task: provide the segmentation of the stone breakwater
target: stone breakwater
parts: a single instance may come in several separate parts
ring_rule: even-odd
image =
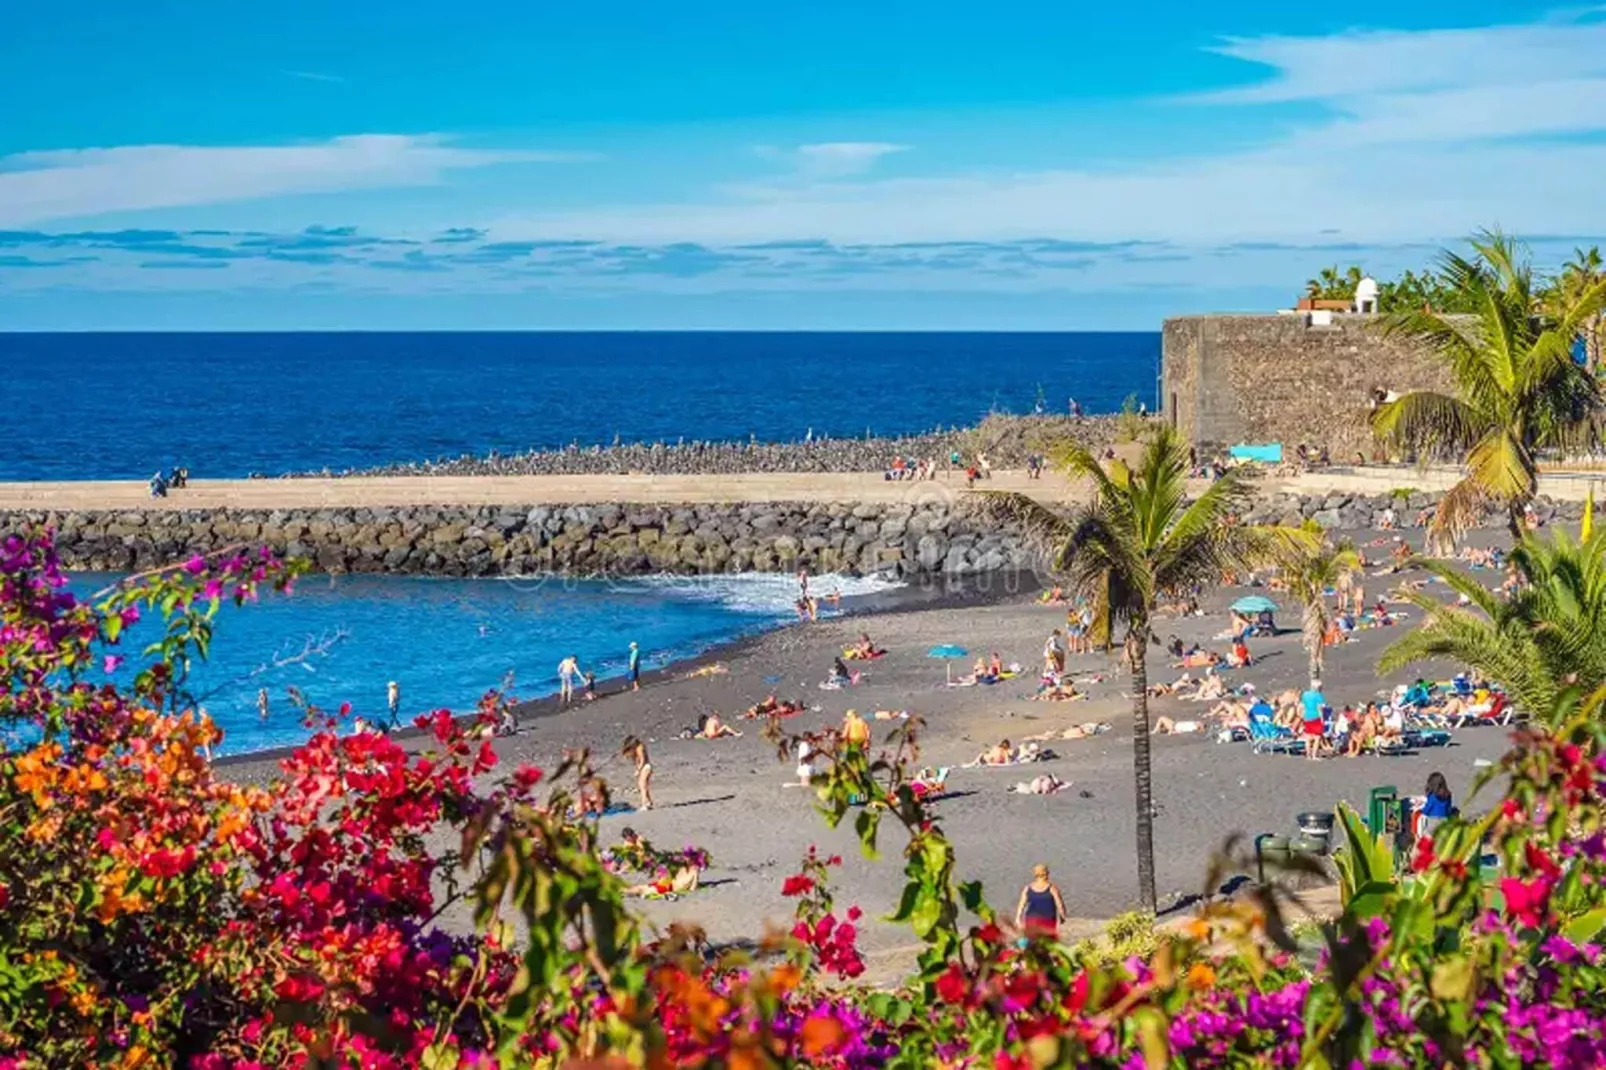
[[[157,567],[236,545],[266,545],[287,556],[309,559],[318,571],[453,576],[699,574],[808,570],[851,574],[962,575],[1037,568],[1041,558],[1023,530],[972,500],[891,503],[620,504],[519,507],[421,507],[282,510],[179,510],[0,513],[0,536],[43,524],[55,531],[58,551],[69,569],[128,571]],[[1315,521],[1330,529],[1360,531],[1382,527],[1390,510],[1400,528],[1425,525],[1440,495],[1415,492],[1397,495],[1269,495],[1256,501],[1243,520],[1258,524]],[[1582,503],[1539,500],[1535,508],[1542,522],[1577,521]],[[1504,515],[1488,514],[1485,526],[1504,527]]]
[[[269,546],[287,556],[310,559],[319,571],[454,576],[511,576],[553,573],[580,575],[672,573],[689,574],[791,571],[804,566],[817,573],[969,574],[1030,567],[1033,558],[1020,531],[992,522],[972,504],[939,502],[912,504],[764,504],[539,506],[521,509],[436,507],[281,510],[142,511],[0,514],[0,532],[16,532],[34,523],[53,527],[64,564],[71,569],[126,571],[155,567],[240,544]]]
[[[852,439],[818,439],[797,443],[719,442],[637,443],[534,451],[508,455],[470,456],[400,464],[362,470],[303,472],[294,476],[364,475],[369,476],[585,475],[641,473],[659,475],[724,475],[745,473],[873,472],[886,470],[897,455],[913,461],[929,459],[945,464],[954,451],[969,460],[980,450],[994,468],[1024,468],[1028,455],[1042,451],[1052,442],[1073,439],[1098,452],[1115,443],[1120,435],[1119,417],[1103,415],[1077,418],[1046,416],[992,416],[976,427],[911,436]]]
[[[1355,531],[1378,528],[1386,522],[1390,510],[1396,527],[1425,527],[1443,494],[1415,491],[1400,494],[1372,495],[1341,493],[1293,495],[1289,494],[1266,495],[1257,500],[1242,519],[1253,524],[1298,524],[1309,518],[1329,530]],[[1535,501],[1535,512],[1541,522],[1576,521],[1582,517],[1583,503],[1574,501],[1555,501],[1542,497]],[[1504,512],[1488,512],[1483,516],[1481,527],[1505,527],[1507,522]]]

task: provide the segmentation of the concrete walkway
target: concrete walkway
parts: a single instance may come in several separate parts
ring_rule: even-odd
[[[526,476],[423,476],[221,480],[197,480],[161,499],[150,498],[146,483],[133,481],[0,483],[0,510],[70,511],[164,509],[311,509],[322,508],[620,503],[710,503],[787,501],[921,504],[960,498],[967,493],[963,478],[956,475],[926,482],[889,482],[876,473],[753,473],[729,476],[633,475]],[[1052,473],[1033,481],[1023,472],[1000,472],[977,486],[992,490],[1026,492],[1044,501],[1068,501],[1074,497],[1074,485]]]

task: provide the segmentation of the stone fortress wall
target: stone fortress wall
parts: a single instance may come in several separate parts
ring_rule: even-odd
[[[1300,444],[1328,448],[1335,463],[1351,462],[1358,451],[1370,458],[1374,443],[1368,420],[1374,390],[1452,389],[1446,371],[1433,355],[1410,343],[1384,336],[1376,316],[1334,314],[1329,325],[1313,323],[1309,314],[1289,314],[1189,316],[1166,320],[1163,330],[1161,413],[1204,453],[1242,443],[1259,444],[1281,443],[1289,454]]]

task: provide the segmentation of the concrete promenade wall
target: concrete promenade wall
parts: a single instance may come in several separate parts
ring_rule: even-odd
[[[1446,371],[1433,355],[1401,340],[1383,337],[1373,316],[1336,315],[1331,326],[1307,325],[1307,317],[1295,314],[1194,316],[1167,320],[1163,327],[1162,410],[1185,437],[1207,452],[1239,443],[1282,443],[1289,453],[1300,443],[1329,448],[1335,461],[1351,461],[1358,450],[1371,456],[1370,405],[1373,390],[1451,389]]]

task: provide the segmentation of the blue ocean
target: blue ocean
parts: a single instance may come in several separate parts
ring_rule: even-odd
[[[1129,394],[1154,404],[1159,334],[765,333],[472,333],[96,334],[0,334],[0,407],[0,480],[143,478],[158,467],[184,463],[199,478],[356,468],[445,457],[624,441],[666,441],[912,433],[973,422],[990,412],[1064,411],[1071,396],[1088,412],[1115,411]],[[435,708],[469,709],[483,692],[508,680],[523,698],[552,692],[558,660],[573,653],[602,680],[621,671],[633,638],[652,667],[792,620],[793,580],[780,575],[611,582],[459,580],[388,577],[307,577],[291,598],[265,596],[257,606],[222,610],[212,660],[194,671],[191,691],[225,728],[229,753],[294,743],[306,735],[291,694],[328,710],[350,701],[357,714],[383,719],[387,681],[398,681],[403,716]],[[886,591],[884,578],[821,577],[848,598]],[[258,715],[257,694],[269,691],[268,717]],[[86,593],[109,577],[80,579]]]
[[[1040,402],[1051,412],[1064,412],[1074,395],[1087,413],[1116,411],[1129,393],[1154,407],[1160,350],[1159,333],[464,333],[247,333],[0,334],[0,411],[35,417],[0,421],[0,480],[144,478],[157,468],[184,463],[199,478],[358,468],[444,457],[612,442],[732,439],[800,440],[808,434],[837,436],[891,435],[973,423],[990,411],[1029,412]],[[36,421],[47,413],[62,425],[47,434]]]

